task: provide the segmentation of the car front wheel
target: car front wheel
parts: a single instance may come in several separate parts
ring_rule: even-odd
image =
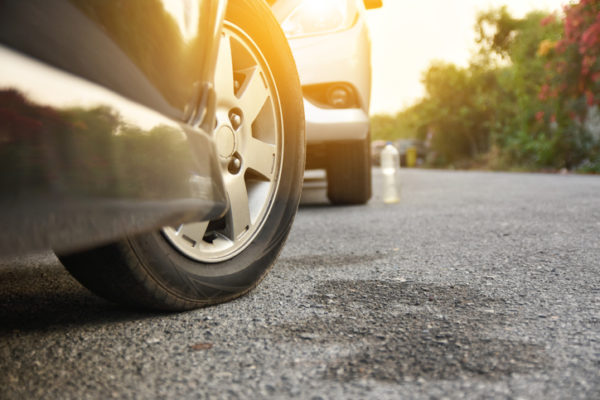
[[[215,80],[217,102],[215,140],[223,178],[230,205],[228,212],[220,219],[166,227],[159,231],[127,238],[116,243],[78,253],[58,256],[68,271],[85,286],[97,294],[110,300],[131,306],[165,310],[185,310],[229,300],[244,294],[256,286],[274,263],[289,232],[300,199],[304,162],[304,123],[301,91],[294,62],[284,36],[265,3],[252,0],[230,0],[228,6],[218,56]]]

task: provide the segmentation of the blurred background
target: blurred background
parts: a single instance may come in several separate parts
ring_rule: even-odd
[[[383,8],[370,10],[366,17],[372,40],[373,81],[370,112],[373,161],[377,165],[379,152],[387,141],[393,141],[401,155],[403,165],[448,168],[473,168],[497,170],[571,171],[600,173],[600,0],[582,0],[567,2],[563,0],[467,0],[456,2],[425,0],[420,2],[384,1]]]

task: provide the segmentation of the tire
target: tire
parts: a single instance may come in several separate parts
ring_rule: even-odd
[[[252,0],[229,0],[223,36],[219,53],[215,83],[217,98],[217,133],[221,125],[226,125],[244,138],[235,140],[235,154],[224,155],[217,142],[223,176],[231,206],[226,216],[217,221],[190,223],[128,238],[99,248],[58,257],[66,268],[77,280],[93,292],[111,301],[138,308],[175,311],[186,310],[230,300],[247,293],[259,283],[274,263],[289,233],[300,199],[305,158],[304,119],[301,89],[293,59],[285,38],[265,2]],[[268,87],[254,90],[252,76]],[[264,155],[273,152],[273,162],[264,167]],[[233,73],[218,74],[228,63],[233,66]],[[255,100],[265,93],[266,100],[257,109]],[[235,104],[236,98],[244,99],[247,92],[251,102]],[[234,122],[230,115],[233,108],[242,116]],[[235,96],[222,88],[226,84],[234,88]],[[243,70],[234,60],[244,60]]]
[[[326,168],[327,176],[327,195],[332,204],[339,205],[357,205],[367,203],[371,197],[372,193],[371,161],[370,152],[370,141],[368,136],[365,140],[357,141],[333,143],[328,145],[327,152],[327,164]]]

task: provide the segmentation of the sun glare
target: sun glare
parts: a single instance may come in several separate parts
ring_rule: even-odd
[[[185,0],[184,1],[178,0],[162,0],[163,7],[173,18],[177,24],[184,40],[188,41],[196,37],[198,30],[199,10],[196,2]]]

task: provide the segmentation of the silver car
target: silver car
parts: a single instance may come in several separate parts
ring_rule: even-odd
[[[276,0],[272,6],[273,11],[288,38],[298,69],[303,91],[306,122],[307,156],[306,169],[325,169],[327,173],[327,196],[333,204],[365,204],[371,197],[370,133],[369,110],[371,83],[371,44],[365,18],[365,10],[383,6],[381,0]]]

